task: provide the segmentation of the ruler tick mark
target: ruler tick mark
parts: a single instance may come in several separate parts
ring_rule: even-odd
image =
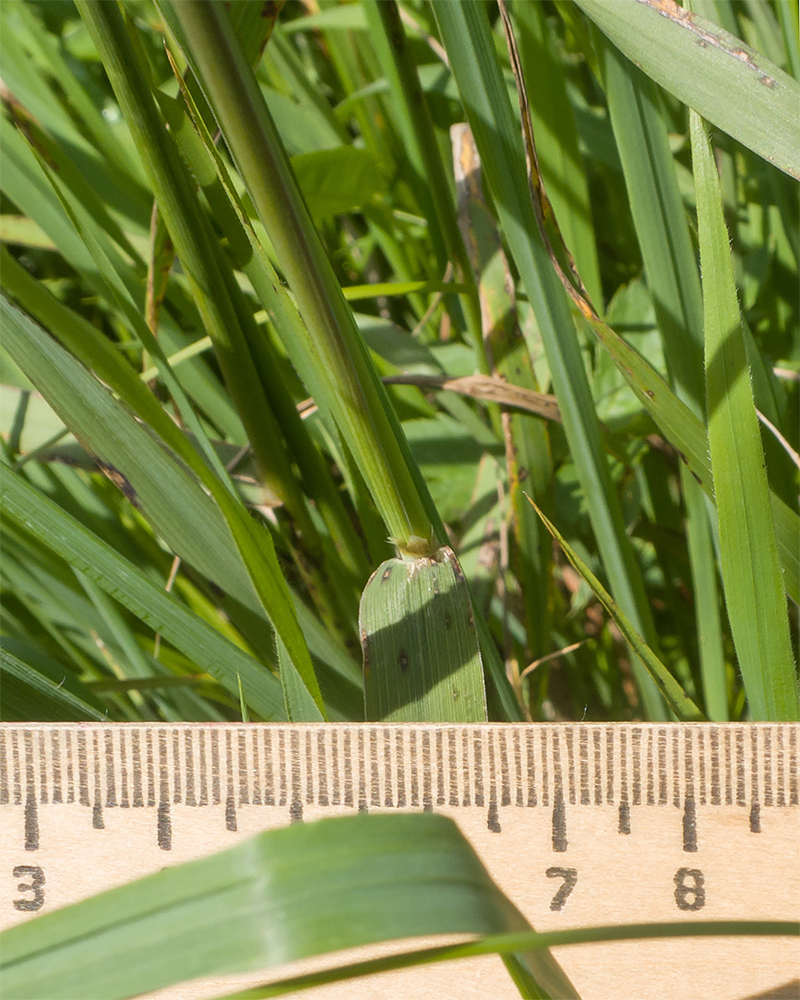
[[[572,729],[568,729],[565,733],[567,750],[567,781],[568,795],[570,804],[574,805],[576,801],[575,778],[574,752],[573,741],[574,734]]]
[[[534,744],[534,734],[532,730],[527,730],[525,736],[528,779],[528,784],[527,807],[535,807],[537,802],[535,771]]]
[[[641,804],[641,737],[642,733],[640,728],[637,727],[633,729],[631,736],[633,752],[632,773],[633,780],[632,801],[632,805],[637,806]]]
[[[52,800],[53,804],[59,804],[63,801],[62,782],[61,757],[60,746],[57,731],[53,730],[51,734],[52,779],[53,785]]]
[[[197,805],[194,784],[194,769],[193,750],[192,731],[188,729],[184,731],[184,757],[185,779],[185,805],[192,807]]]
[[[694,798],[688,795],[684,803],[683,823],[683,848],[684,852],[695,852],[698,850],[696,808]]]
[[[231,789],[226,800],[225,811],[225,823],[226,829],[230,832],[236,832],[238,828],[236,805],[232,791]]]
[[[567,848],[566,813],[565,804],[562,791],[559,787],[556,791],[555,800],[552,817],[552,844],[554,852],[566,852]]]
[[[164,851],[170,851],[172,848],[172,836],[170,804],[168,800],[164,800],[159,803],[157,815],[157,839],[158,847]]]
[[[173,785],[173,801],[176,805],[182,802],[182,794],[181,790],[182,786],[180,760],[179,734],[177,730],[173,728],[171,741],[172,747],[172,763]]]
[[[273,771],[273,762],[272,735],[270,729],[265,729],[264,736],[265,772],[264,783],[264,804],[270,806],[275,805],[275,795]]]
[[[24,828],[25,840],[24,849],[27,851],[35,851],[39,849],[39,828],[37,804],[35,794],[32,788],[29,788],[27,794],[24,818]]]
[[[630,835],[631,831],[630,818],[630,804],[625,798],[620,804],[618,810],[618,834]]]
[[[602,731],[596,728],[593,732],[594,762],[594,805],[602,805],[603,797],[601,762],[602,758],[601,747]]]
[[[208,790],[206,760],[206,734],[205,730],[198,731],[199,755],[200,789],[198,801],[197,805],[203,807],[208,805]]]

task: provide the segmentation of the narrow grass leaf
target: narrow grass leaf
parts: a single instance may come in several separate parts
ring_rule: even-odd
[[[699,419],[704,419],[705,401],[702,354],[702,297],[697,266],[668,139],[668,132],[656,86],[614,47],[603,41],[598,31],[610,117],[620,155],[634,223],[640,245],[672,387],[677,395]],[[723,721],[728,718],[727,683],[717,579],[708,510],[702,491],[683,462],[680,471],[685,506],[700,660],[706,710],[712,720]]]
[[[244,563],[250,576],[250,582],[320,711],[323,703],[307,647],[267,529],[257,524],[242,505],[210,471],[202,478],[224,511],[227,526],[236,544],[235,549],[217,532],[202,529],[219,512],[200,487],[184,473],[149,433],[78,363],[26,316],[1,297],[0,312],[4,322],[5,346],[70,428],[127,496],[143,508],[157,530],[169,539],[178,537],[177,551],[213,579],[231,561]],[[215,537],[218,545],[213,556],[209,545]],[[199,456],[194,464],[198,472],[202,466]]]
[[[233,695],[238,696],[240,678],[248,705],[264,719],[277,721],[285,716],[279,681],[267,668],[224,637],[214,628],[149,579],[147,575],[35,489],[21,476],[6,471],[0,482],[0,503],[4,516],[19,524],[151,628],[187,656],[198,668],[211,674]]]
[[[360,469],[392,536],[411,550],[429,550],[434,527],[444,542],[443,530],[423,481],[409,455],[402,432],[380,384],[291,171],[285,151],[251,69],[243,57],[223,7],[216,3],[187,1],[178,3],[158,2],[168,22],[175,20],[185,36],[186,54],[214,111],[259,217],[275,249],[308,331],[307,343],[308,365],[314,369],[314,383],[306,383],[319,405],[327,405],[360,465]]]
[[[681,721],[703,721],[705,717],[650,648],[622,610],[563,536],[534,503],[533,505],[548,530],[558,542],[572,566],[589,585],[598,600],[616,623],[633,652],[650,674],[664,698]]]
[[[105,721],[105,714],[93,703],[95,699],[88,693],[90,701],[85,700],[72,692],[63,683],[63,676],[66,672],[62,667],[62,683],[58,682],[15,655],[4,643],[0,651],[0,672],[3,676],[2,686],[3,692],[2,708],[0,712],[3,721],[27,720],[72,722],[89,721]],[[3,476],[4,480],[10,475],[7,471]]]
[[[727,610],[752,716],[755,720],[800,719],[796,671],[792,653],[784,588],[769,500],[767,476],[755,407],[730,253],[729,239],[723,216],[720,185],[713,153],[700,116],[694,110],[690,115],[703,285],[707,402],[711,463],[719,521],[720,555]]]
[[[604,566],[618,601],[640,630],[655,640],[654,627],[641,576],[626,533],[619,501],[612,485],[595,410],[568,304],[539,234],[530,195],[519,137],[485,8],[480,4],[444,2],[433,6],[480,156],[484,171],[505,236],[538,321],[569,446],[581,483]],[[663,718],[664,708],[647,672],[640,672],[637,676],[651,718]]]
[[[715,936],[800,936],[800,925],[790,921],[687,921],[683,922],[602,926],[536,933],[532,932],[492,936],[468,944],[429,948],[337,967],[286,979],[226,995],[217,1000],[261,1000],[295,993],[329,983],[336,983],[391,970],[488,954],[506,955],[523,950],[530,952],[550,947],[609,941],[641,940]]]
[[[800,99],[800,84],[761,54],[713,23],[669,0],[616,0],[612,6],[602,0],[575,0],[581,8],[623,53],[670,93],[759,155],[794,177],[800,178],[800,139],[797,128],[797,110]]]

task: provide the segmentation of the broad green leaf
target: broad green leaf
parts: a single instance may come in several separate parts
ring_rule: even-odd
[[[575,0],[581,8],[625,55],[664,88],[708,120],[785,172],[800,179],[800,138],[797,127],[797,111],[800,100],[800,84],[761,54],[713,23],[670,0],[616,0],[612,5],[603,0]]]
[[[487,934],[528,930],[525,919],[498,889],[453,821],[439,815],[345,816],[266,832],[229,850],[173,868],[14,927],[3,934],[0,963],[5,993],[20,1000],[84,998],[126,998],[199,976],[252,970],[368,943],[419,935],[453,933]],[[531,957],[553,994],[565,998],[578,996],[548,952]]]
[[[800,715],[796,670],[793,658],[782,575],[769,499],[769,489],[749,370],[715,160],[701,117],[691,112],[691,130],[698,217],[698,229],[703,280],[706,376],[709,446],[719,524],[720,555],[727,610],[752,716],[756,720],[799,719]]]
[[[369,151],[351,146],[340,146],[333,149],[302,154],[292,158],[292,168],[310,213],[315,220],[322,220],[339,214],[357,212],[370,203],[386,189],[379,164]]]
[[[380,565],[364,588],[360,610],[360,631],[363,650],[366,715],[367,721],[416,721],[479,722],[487,718],[482,678],[480,653],[468,588],[461,568],[451,548],[443,547],[433,557],[414,559],[393,558]]]

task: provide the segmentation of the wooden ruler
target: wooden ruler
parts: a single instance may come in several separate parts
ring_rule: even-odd
[[[0,731],[0,927],[12,924],[170,865],[211,853],[265,829],[352,811],[434,810],[454,817],[494,878],[537,929],[684,919],[800,920],[800,809],[798,805],[798,725],[788,724],[641,724],[449,725],[5,724]],[[579,946],[554,950],[583,999],[673,1000],[800,997],[800,958],[796,939],[710,938]],[[516,994],[498,958],[404,972],[315,991],[315,997],[499,998]],[[270,978],[262,974],[159,992],[159,998],[215,996],[236,985]],[[330,957],[314,966],[336,964]]]

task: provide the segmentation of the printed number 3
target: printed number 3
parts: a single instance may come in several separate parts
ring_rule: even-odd
[[[44,893],[45,877],[42,869],[37,866],[22,865],[13,868],[13,878],[20,879],[26,876],[30,876],[30,882],[19,882],[17,888],[20,893],[33,893],[33,898],[29,899],[25,898],[13,900],[13,905],[15,909],[22,911],[37,911],[44,905]]]

